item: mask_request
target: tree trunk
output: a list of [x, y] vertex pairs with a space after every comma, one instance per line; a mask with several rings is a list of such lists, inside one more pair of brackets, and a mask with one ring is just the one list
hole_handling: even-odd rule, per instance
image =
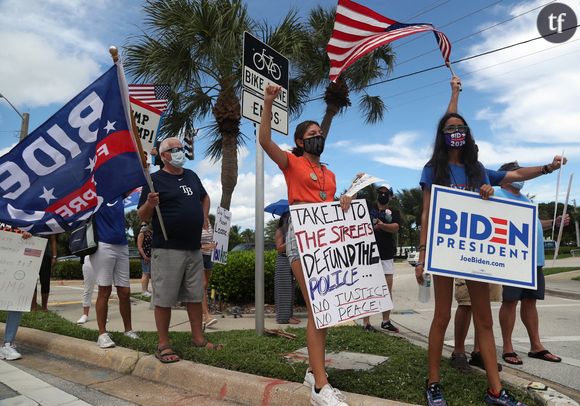
[[335, 105], [327, 104], [327, 107], [321, 125], [321, 129], [326, 138], [329, 134], [329, 132], [333, 119], [338, 113], [340, 109], [339, 107]]
[[343, 109], [351, 105], [349, 97], [349, 89], [347, 84], [342, 77], [339, 77], [336, 82], [330, 82], [325, 91], [324, 99], [327, 107], [321, 125], [321, 129], [326, 138], [329, 134], [329, 133], [333, 118]]
[[222, 134], [222, 159], [221, 174], [222, 194], [220, 206], [228, 210], [230, 209], [232, 196], [237, 182], [238, 173], [237, 150], [237, 146], [236, 135], [228, 134]]

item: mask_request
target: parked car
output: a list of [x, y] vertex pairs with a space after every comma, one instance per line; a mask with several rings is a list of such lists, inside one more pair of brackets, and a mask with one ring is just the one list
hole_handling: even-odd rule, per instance
[[555, 250], [556, 246], [556, 242], [553, 240], [544, 240], [544, 249], [547, 250]]
[[[253, 243], [242, 243], [235, 246], [235, 247], [231, 249], [231, 252], [242, 251], [250, 251], [255, 250], [255, 244]], [[271, 243], [267, 242], [265, 243], [264, 244], [264, 249], [265, 251], [277, 249], [274, 243]]]
[[407, 260], [410, 265], [414, 267], [418, 261], [419, 259], [419, 251], [409, 251], [407, 255]]

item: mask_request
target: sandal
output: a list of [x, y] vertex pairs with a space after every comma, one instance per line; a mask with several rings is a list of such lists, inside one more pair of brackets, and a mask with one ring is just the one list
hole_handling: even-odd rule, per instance
[[[506, 363], [514, 365], [522, 365], [523, 361], [519, 358], [518, 354], [514, 352], [509, 352], [511, 353], [506, 353], [502, 354], [502, 358]], [[511, 359], [515, 359], [517, 361], [509, 360]]]
[[206, 339], [204, 338], [203, 342], [199, 344], [192, 340], [191, 345], [197, 348], [203, 348], [218, 351], [223, 349], [225, 345], [221, 344], [215, 344], [210, 342]]
[[450, 365], [454, 368], [463, 372], [467, 372], [471, 369], [469, 366], [465, 353], [458, 353], [452, 352], [450, 360]]
[[[469, 361], [469, 365], [475, 366], [481, 369], [485, 370], [485, 368], [481, 354], [478, 350], [478, 352], [473, 351], [472, 353], [471, 351], [471, 358]], [[498, 372], [501, 372], [503, 368], [501, 364], [497, 363]]]
[[[158, 347], [155, 353], [155, 356], [160, 362], [165, 363], [172, 363], [180, 361], [180, 359], [178, 355], [173, 351], [170, 345], [163, 345], [165, 346]], [[163, 351], [165, 351], [168, 350], [170, 351], [163, 353]]]
[[[561, 357], [559, 357], [551, 353], [550, 351], [546, 350], [541, 350], [543, 351], [535, 352], [529, 352], [528, 355], [530, 358], [534, 358], [550, 362], [561, 362]], [[548, 357], [551, 355], [553, 357]]]

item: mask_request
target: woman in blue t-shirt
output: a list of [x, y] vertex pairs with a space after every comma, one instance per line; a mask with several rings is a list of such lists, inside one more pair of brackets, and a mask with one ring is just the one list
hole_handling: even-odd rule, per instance
[[[493, 191], [483, 165], [478, 161], [478, 151], [466, 121], [459, 114], [447, 112], [439, 122], [432, 156], [423, 169], [420, 182], [423, 192], [423, 206], [420, 238], [419, 257], [415, 270], [418, 284], [422, 284], [430, 207], [431, 187], [434, 184], [478, 192], [485, 199], [492, 195]], [[522, 405], [502, 388], [496, 364], [496, 350], [492, 327], [493, 322], [490, 305], [488, 284], [482, 282], [466, 281], [471, 299], [476, 331], [480, 344], [481, 353], [486, 368], [489, 387], [484, 403], [492, 405]], [[433, 280], [435, 296], [435, 310], [429, 333], [428, 358], [428, 377], [426, 395], [428, 405], [447, 406], [440, 383], [440, 364], [445, 333], [451, 316], [451, 308], [453, 296], [453, 278], [444, 276], [434, 275]]]

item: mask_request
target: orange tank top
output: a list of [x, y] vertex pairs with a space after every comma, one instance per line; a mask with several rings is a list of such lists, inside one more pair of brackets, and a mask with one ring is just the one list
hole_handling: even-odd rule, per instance
[[[312, 164], [304, 157], [298, 157], [287, 151], [288, 166], [282, 170], [287, 184], [289, 205], [295, 202], [306, 202], [310, 203], [329, 202], [333, 201], [336, 190], [336, 181], [334, 173], [328, 169], [323, 165], [320, 166]], [[321, 195], [321, 191], [323, 196], [325, 195], [325, 199]]]

